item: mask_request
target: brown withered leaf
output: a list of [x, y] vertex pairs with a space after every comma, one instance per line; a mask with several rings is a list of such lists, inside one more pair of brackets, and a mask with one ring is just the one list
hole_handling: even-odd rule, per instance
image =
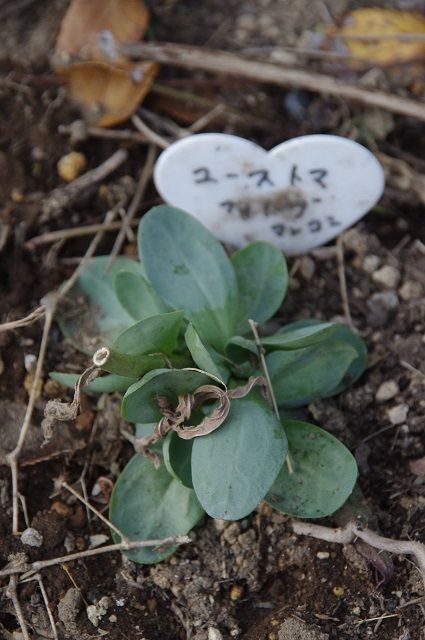
[[62, 22], [52, 62], [55, 71], [67, 80], [70, 95], [80, 104], [85, 118], [92, 126], [109, 127], [125, 121], [136, 109], [148, 92], [158, 71], [158, 65], [153, 62], [134, 63], [117, 53], [118, 44], [138, 41], [143, 35], [149, 22], [149, 12], [142, 0], [73, 0]]
[[98, 44], [98, 37], [101, 32], [109, 32], [113, 37], [116, 43], [135, 42], [141, 39], [149, 23], [149, 11], [142, 0], [73, 0], [70, 5], [62, 21], [55, 49], [55, 65], [68, 64], [74, 59], [80, 60], [90, 60], [103, 59], [104, 55]]
[[325, 42], [330, 50], [348, 54], [353, 57], [349, 65], [355, 68], [361, 66], [390, 65], [403, 64], [425, 59], [425, 17], [417, 13], [390, 9], [372, 8], [362, 8], [346, 14], [341, 27], [330, 27], [325, 34]]
[[128, 63], [125, 68], [113, 66], [109, 63], [97, 61], [89, 61], [71, 64], [66, 71], [70, 93], [81, 105], [86, 119], [92, 126], [109, 127], [127, 120], [136, 109], [148, 92], [158, 71], [158, 64], [150, 61], [137, 64]]

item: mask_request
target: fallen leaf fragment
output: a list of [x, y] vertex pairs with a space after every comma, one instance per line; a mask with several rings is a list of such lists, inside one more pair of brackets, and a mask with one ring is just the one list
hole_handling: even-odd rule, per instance
[[332, 50], [346, 53], [354, 58], [350, 66], [359, 66], [359, 62], [370, 67], [376, 65], [391, 65], [416, 61], [425, 59], [425, 16], [413, 12], [374, 8], [363, 8], [348, 13], [344, 19], [341, 27], [332, 27], [328, 29], [325, 36], [328, 47]]
[[73, 0], [70, 5], [62, 21], [55, 49], [55, 67], [61, 64], [68, 64], [75, 58], [82, 60], [104, 59], [104, 55], [99, 46], [99, 34], [103, 32], [109, 32], [117, 43], [135, 42], [141, 39], [149, 23], [149, 13], [145, 4], [140, 0]]
[[107, 127], [115, 125], [128, 119], [142, 101], [148, 92], [158, 71], [158, 65], [153, 62], [145, 62], [137, 64], [128, 63], [126, 68], [116, 67], [109, 63], [97, 61], [76, 63], [69, 66], [66, 71], [70, 95], [81, 104], [85, 118], [89, 124], [94, 126]]
[[143, 0], [73, 0], [62, 22], [52, 62], [55, 71], [67, 81], [70, 94], [81, 106], [85, 118], [90, 125], [104, 127], [116, 125], [128, 119], [142, 101], [148, 92], [158, 71], [158, 65], [153, 62], [134, 63], [118, 53], [118, 46], [123, 43], [137, 42], [143, 35], [149, 23], [149, 12]]

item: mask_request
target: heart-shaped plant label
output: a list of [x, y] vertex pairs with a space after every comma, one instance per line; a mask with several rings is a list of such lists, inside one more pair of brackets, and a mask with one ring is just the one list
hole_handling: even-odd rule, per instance
[[206, 133], [187, 137], [175, 142], [162, 153], [155, 167], [154, 179], [158, 191], [165, 201], [187, 211], [197, 218], [222, 241], [239, 247], [255, 240], [266, 240], [274, 243], [288, 255], [302, 254], [331, 240], [357, 221], [376, 204], [384, 190], [384, 176], [382, 167], [372, 153], [353, 140], [331, 135], [312, 135], [295, 138], [281, 144], [268, 152], [252, 142], [232, 135], [217, 133]]

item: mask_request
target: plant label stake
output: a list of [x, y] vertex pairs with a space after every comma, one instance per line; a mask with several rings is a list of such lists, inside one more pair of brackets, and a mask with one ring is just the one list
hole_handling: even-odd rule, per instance
[[268, 152], [248, 140], [231, 135], [218, 133], [205, 133], [187, 137], [172, 144], [161, 154], [155, 168], [154, 177], [157, 190], [166, 202], [187, 211], [197, 218], [222, 241], [239, 247], [256, 240], [272, 241], [287, 255], [302, 254], [331, 240], [356, 222], [376, 204], [383, 192], [384, 178], [382, 167], [372, 153], [355, 141], [332, 135], [308, 135], [288, 140]]

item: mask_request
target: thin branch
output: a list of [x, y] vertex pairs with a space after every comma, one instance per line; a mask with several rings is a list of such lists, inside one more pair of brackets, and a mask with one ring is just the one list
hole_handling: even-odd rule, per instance
[[[256, 322], [251, 319], [248, 320], [253, 334], [264, 375], [271, 400], [274, 412], [279, 422], [280, 422], [280, 416], [271, 380], [264, 354], [264, 349], [259, 336]], [[294, 472], [290, 456], [288, 451], [286, 458], [286, 464], [290, 475]]]
[[7, 322], [0, 325], [0, 332], [5, 331], [12, 330], [29, 325], [35, 322], [39, 319], [44, 316], [45, 310], [43, 304], [34, 310], [28, 315], [24, 318], [13, 321]]
[[[42, 305], [39, 309], [44, 308], [45, 318], [41, 342], [35, 371], [29, 397], [28, 403], [15, 448], [6, 457], [11, 469], [12, 481], [12, 529], [14, 534], [18, 533], [19, 504], [18, 471], [18, 462], [31, 422], [33, 412], [39, 389], [39, 382], [41, 378], [48, 340], [49, 335], [54, 315], [58, 304], [63, 297], [71, 290], [80, 274], [85, 267], [89, 260], [94, 254], [103, 236], [103, 232], [99, 231], [93, 239], [88, 248], [84, 258], [67, 282], [57, 291], [46, 295], [42, 301]], [[110, 223], [115, 216], [117, 211], [121, 204], [108, 212], [105, 217], [105, 223]]]
[[56, 626], [55, 622], [50, 606], [49, 600], [44, 585], [42, 577], [38, 572], [34, 577], [37, 581], [43, 598], [44, 603], [52, 630], [54, 640], [58, 640], [58, 635]]
[[8, 587], [6, 591], [6, 595], [10, 598], [13, 604], [18, 622], [21, 629], [22, 635], [24, 640], [31, 640], [28, 628], [25, 620], [20, 602], [18, 597], [17, 588], [18, 579], [16, 575], [11, 575]]
[[157, 146], [162, 149], [167, 148], [171, 143], [151, 129], [137, 115], [132, 115], [132, 122], [136, 128], [139, 132], [146, 136], [150, 144], [153, 144]]
[[6, 457], [11, 469], [12, 483], [12, 506], [13, 510], [12, 521], [12, 529], [14, 534], [18, 533], [19, 496], [18, 481], [18, 460], [23, 447], [30, 424], [36, 400], [38, 396], [40, 383], [50, 330], [52, 324], [55, 306], [53, 298], [45, 296], [45, 318], [41, 342], [35, 371], [24, 418], [21, 426], [17, 443], [14, 449]]
[[84, 504], [86, 508], [90, 510], [112, 530], [119, 535], [123, 542], [128, 542], [129, 540], [127, 536], [117, 527], [101, 513], [87, 500], [76, 491], [69, 485], [65, 482], [62, 482], [62, 486], [67, 489], [70, 493]]
[[55, 189], [52, 192], [44, 201], [42, 207], [44, 221], [54, 213], [72, 205], [82, 192], [99, 183], [116, 170], [125, 162], [128, 157], [128, 152], [123, 149], [119, 149], [100, 165], [95, 168], [88, 171], [74, 180], [70, 183]]
[[140, 541], [141, 540], [132, 540], [78, 552], [64, 556], [34, 562], [28, 565], [23, 569], [16, 566], [12, 566], [0, 571], [0, 577], [22, 573], [21, 580], [25, 580], [37, 572], [45, 568], [106, 553], [118, 551], [128, 551], [141, 548], [146, 548], [150, 547], [159, 548], [176, 545], [187, 544], [193, 541], [189, 536], [178, 536], [174, 537], [169, 537], [162, 539], [156, 539]]
[[[88, 127], [83, 124], [83, 134], [89, 137], [101, 139], [114, 140], [120, 142], [133, 142], [146, 145], [150, 143], [148, 137], [139, 131], [128, 130], [106, 129], [98, 127]], [[58, 130], [58, 134], [73, 136], [74, 130], [73, 124], [69, 125], [59, 125]]]
[[340, 292], [343, 308], [344, 315], [349, 326], [353, 329], [353, 324], [351, 314], [348, 293], [346, 278], [344, 258], [343, 237], [341, 234], [336, 241], [336, 250], [338, 269], [338, 276], [340, 288]]
[[113, 262], [120, 251], [126, 235], [133, 221], [134, 217], [138, 211], [142, 200], [149, 182], [151, 178], [157, 154], [155, 146], [150, 145], [148, 151], [146, 160], [143, 168], [133, 197], [126, 214], [122, 221], [120, 230], [117, 236], [110, 254], [105, 270], [108, 271], [111, 267]]
[[306, 90], [339, 97], [358, 102], [381, 109], [425, 121], [425, 108], [421, 103], [382, 92], [371, 91], [348, 84], [323, 74], [296, 69], [290, 69], [274, 64], [245, 58], [235, 53], [229, 53], [224, 51], [171, 43], [144, 43], [122, 45], [120, 49], [125, 54], [134, 59], [148, 59], [174, 66], [192, 69], [196, 69], [248, 79], [253, 81]]
[[293, 531], [297, 534], [306, 535], [329, 542], [343, 544], [348, 544], [354, 542], [356, 538], [359, 538], [374, 548], [392, 553], [404, 555], [411, 555], [415, 558], [425, 586], [425, 545], [419, 542], [408, 540], [393, 540], [379, 535], [367, 528], [363, 529], [352, 522], [341, 528], [332, 528], [314, 524], [307, 522], [294, 521], [292, 524]]
[[[99, 231], [107, 232], [120, 230], [122, 226], [122, 222], [112, 222], [108, 224], [100, 223], [59, 230], [45, 233], [34, 237], [27, 241], [24, 245], [26, 249], [31, 251], [40, 246], [54, 243], [60, 240], [67, 240], [84, 236], [93, 235]], [[137, 219], [130, 222], [131, 227], [139, 225], [140, 219]], [[6, 325], [0, 325], [0, 329]], [[23, 322], [22, 320], [15, 322]]]

